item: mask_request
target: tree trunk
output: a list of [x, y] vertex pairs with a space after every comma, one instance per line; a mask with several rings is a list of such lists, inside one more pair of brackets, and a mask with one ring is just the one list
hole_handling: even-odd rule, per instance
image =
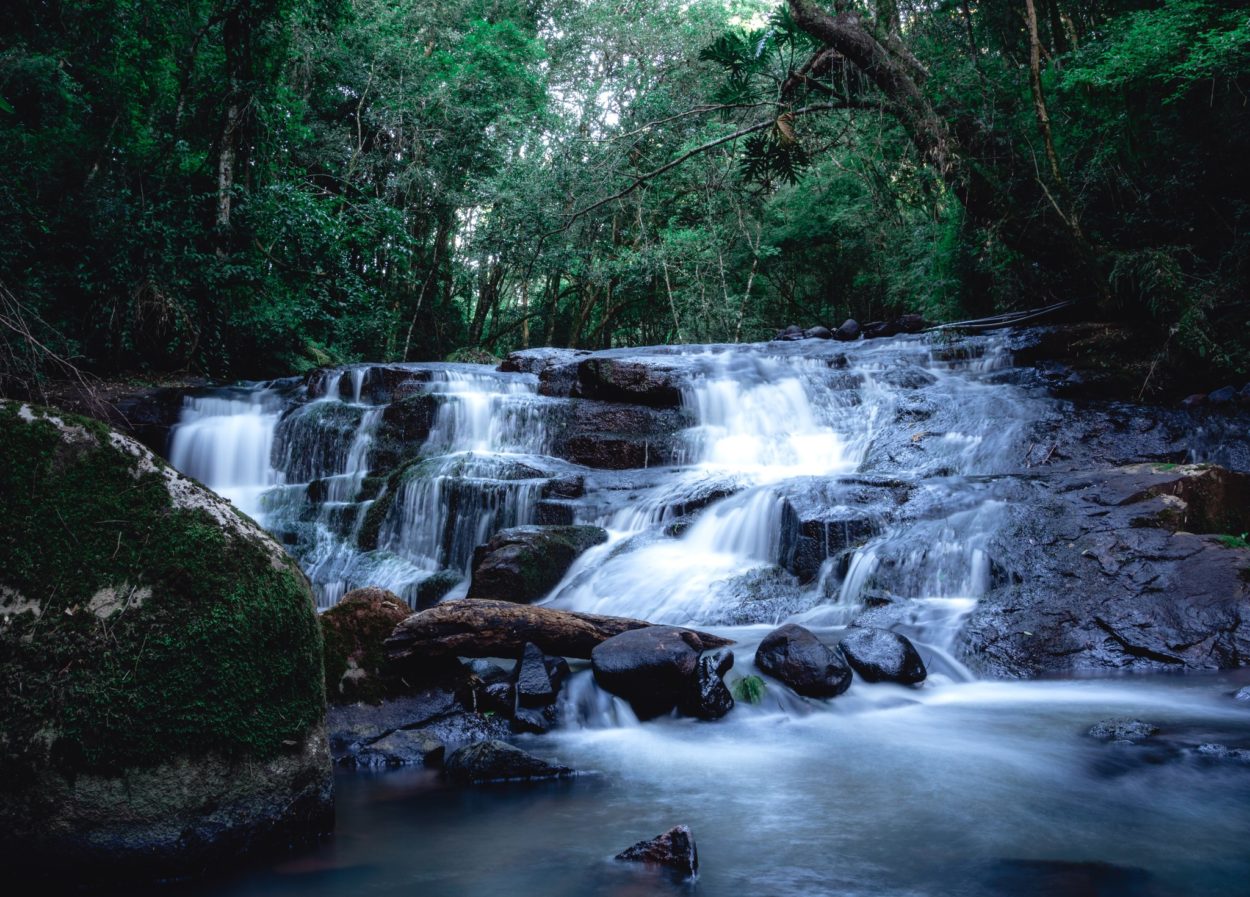
[[[587, 659], [596, 645], [618, 634], [652, 625], [642, 620], [555, 610], [545, 607], [482, 599], [462, 599], [442, 603], [404, 619], [384, 643], [388, 661], [400, 665], [445, 657], [518, 657], [527, 642], [535, 644], [547, 655]], [[729, 640], [706, 633], [686, 629], [703, 651], [733, 643]]]
[[245, 24], [241, 11], [236, 9], [223, 21], [223, 39], [228, 91], [219, 142], [217, 173], [217, 195], [215, 223], [217, 232], [217, 255], [225, 255], [229, 231], [239, 130], [242, 113], [241, 78], [245, 61], [243, 50]]

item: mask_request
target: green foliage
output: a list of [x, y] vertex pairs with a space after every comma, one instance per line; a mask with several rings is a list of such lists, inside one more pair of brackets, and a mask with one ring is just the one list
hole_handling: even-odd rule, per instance
[[1229, 534], [1222, 534], [1215, 537], [1224, 547], [1232, 549], [1243, 549], [1250, 548], [1250, 541], [1246, 541], [1250, 533], [1242, 533], [1238, 536]]
[[732, 691], [735, 700], [755, 705], [762, 702], [766, 691], [766, 685], [763, 679], [757, 675], [751, 675], [734, 680]]

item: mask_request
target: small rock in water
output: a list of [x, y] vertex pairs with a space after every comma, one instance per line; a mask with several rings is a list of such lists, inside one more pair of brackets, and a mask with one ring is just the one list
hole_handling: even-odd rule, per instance
[[873, 339], [896, 336], [900, 331], [898, 327], [895, 323], [889, 322], [878, 321], [871, 322], [863, 326], [863, 335], [865, 339]]
[[679, 706], [683, 714], [705, 720], [714, 720], [722, 718], [734, 708], [734, 699], [722, 677], [733, 667], [734, 653], [726, 648], [711, 654], [700, 658], [691, 692]]
[[458, 784], [478, 784], [492, 782], [553, 779], [571, 776], [574, 770], [565, 767], [551, 764], [497, 739], [464, 746], [447, 758], [444, 764], [444, 775], [452, 782]]
[[1205, 743], [1197, 746], [1196, 753], [1203, 757], [1218, 760], [1229, 760], [1241, 762], [1250, 762], [1250, 750], [1234, 748], [1215, 743]]
[[650, 840], [641, 841], [626, 849], [616, 856], [617, 860], [637, 862], [664, 867], [688, 877], [696, 876], [698, 872], [698, 856], [696, 844], [688, 826], [679, 825]]
[[1209, 393], [1207, 397], [1207, 403], [1214, 405], [1222, 405], [1229, 404], [1235, 401], [1237, 397], [1237, 392], [1234, 386], [1229, 385]]
[[528, 708], [539, 708], [551, 705], [555, 701], [556, 693], [549, 676], [543, 652], [535, 644], [527, 642], [514, 671], [516, 701], [518, 706]]
[[837, 696], [846, 691], [852, 681], [852, 675], [841, 654], [824, 643], [808, 630], [795, 624], [787, 624], [773, 631], [761, 641], [755, 656], [755, 663], [761, 670], [789, 686], [800, 695], [821, 698]]
[[1235, 693], [1234, 700], [1250, 704], [1250, 686], [1244, 686]]
[[853, 341], [859, 338], [861, 332], [860, 325], [853, 319], [848, 319], [833, 333], [833, 339], [841, 341]]
[[442, 764], [446, 747], [441, 741], [420, 730], [398, 730], [366, 746], [355, 755], [355, 765], [360, 766], [382, 766], [393, 767], [407, 765], [421, 765], [434, 768]]
[[804, 338], [811, 339], [831, 339], [834, 334], [827, 328], [820, 325], [806, 329], [803, 334]]
[[1159, 730], [1158, 726], [1144, 721], [1124, 718], [1109, 718], [1099, 722], [1089, 729], [1088, 735], [1101, 740], [1134, 743], [1156, 734]]
[[794, 324], [792, 324], [777, 332], [773, 339], [776, 341], [788, 341], [799, 340], [803, 338], [803, 329]]
[[888, 630], [874, 627], [851, 627], [840, 643], [840, 648], [853, 669], [867, 682], [889, 681], [909, 685], [920, 683], [926, 678], [927, 673], [924, 663], [912, 643], [903, 636]]

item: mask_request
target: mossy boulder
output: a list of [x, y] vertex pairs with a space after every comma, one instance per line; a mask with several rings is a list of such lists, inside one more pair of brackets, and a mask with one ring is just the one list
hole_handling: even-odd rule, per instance
[[0, 400], [0, 780], [0, 859], [8, 869], [50, 877], [117, 881], [190, 877], [239, 857], [322, 833], [332, 825], [332, 782], [324, 726], [325, 707], [321, 636], [307, 580], [279, 546], [230, 504], [169, 467], [136, 442], [97, 422], [30, 405]]
[[608, 533], [599, 526], [522, 526], [503, 530], [475, 550], [471, 582], [467, 597], [529, 603], [541, 598], [558, 584], [578, 556], [588, 548], [606, 541]]
[[377, 704], [392, 690], [383, 670], [385, 657], [382, 644], [400, 622], [413, 612], [408, 605], [396, 595], [382, 588], [370, 587], [351, 591], [337, 604], [323, 613], [320, 618], [324, 642], [326, 693], [329, 700], [338, 703], [360, 701]]

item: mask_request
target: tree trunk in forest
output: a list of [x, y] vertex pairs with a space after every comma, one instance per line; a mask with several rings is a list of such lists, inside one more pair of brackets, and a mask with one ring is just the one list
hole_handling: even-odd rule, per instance
[[226, 252], [229, 231], [240, 120], [242, 115], [241, 78], [244, 61], [243, 57], [244, 25], [242, 12], [236, 9], [223, 20], [223, 40], [228, 90], [219, 147], [217, 171], [217, 195], [215, 223], [217, 232], [217, 254], [222, 257]]

